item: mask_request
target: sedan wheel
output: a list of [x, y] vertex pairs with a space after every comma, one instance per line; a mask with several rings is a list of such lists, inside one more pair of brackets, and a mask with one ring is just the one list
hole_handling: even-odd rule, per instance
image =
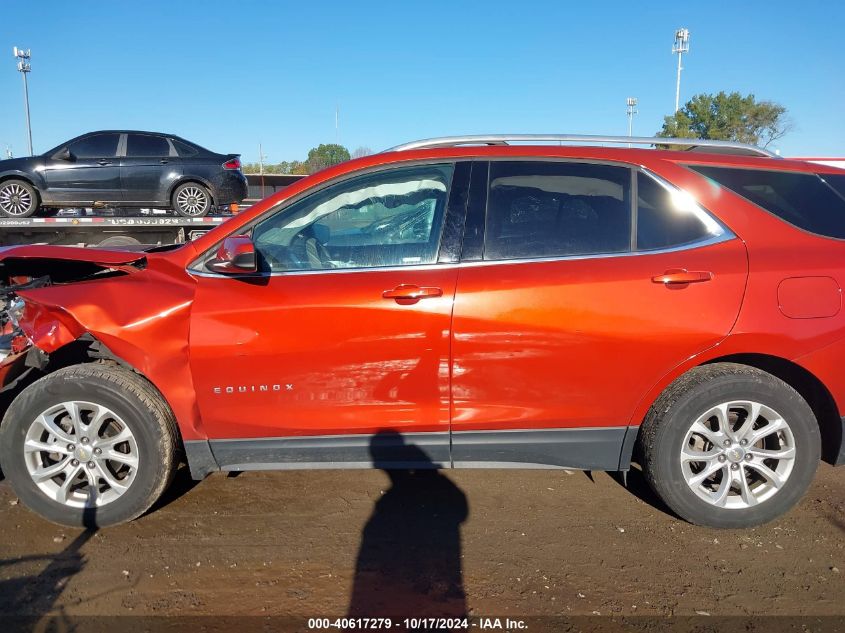
[[211, 198], [209, 193], [204, 187], [191, 183], [179, 187], [174, 194], [174, 208], [179, 215], [187, 217], [201, 217], [206, 215], [210, 209], [211, 205]]
[[27, 217], [33, 214], [37, 208], [37, 195], [34, 189], [27, 183], [17, 180], [11, 180], [0, 183], [0, 213], [7, 217], [16, 217], [20, 218]]

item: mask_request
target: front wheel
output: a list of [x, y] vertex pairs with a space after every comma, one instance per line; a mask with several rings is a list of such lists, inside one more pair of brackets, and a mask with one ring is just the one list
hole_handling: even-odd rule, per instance
[[177, 432], [172, 414], [154, 387], [145, 379], [130, 371], [111, 364], [92, 363], [64, 368], [42, 378], [23, 390], [11, 404], [0, 427], [0, 463], [15, 492], [25, 505], [52, 522], [73, 527], [103, 527], [131, 520], [145, 512], [157, 500], [171, 480], [175, 467]]
[[787, 511], [800, 499], [812, 481], [820, 459], [820, 435], [817, 421], [808, 404], [794, 389], [776, 377], [751, 367], [729, 363], [719, 363], [696, 368], [670, 385], [649, 411], [640, 434], [644, 474], [651, 487], [674, 512], [691, 523], [720, 528], [737, 528], [754, 526], [773, 520]]
[[208, 214], [212, 205], [212, 198], [208, 189], [200, 184], [189, 182], [178, 186], [174, 191], [172, 198], [172, 205], [177, 214], [184, 217], [202, 217]]
[[12, 179], [0, 183], [0, 215], [7, 217], [18, 218], [23, 218], [31, 216], [38, 210], [39, 203], [36, 189], [28, 183], [22, 180], [16, 180]]

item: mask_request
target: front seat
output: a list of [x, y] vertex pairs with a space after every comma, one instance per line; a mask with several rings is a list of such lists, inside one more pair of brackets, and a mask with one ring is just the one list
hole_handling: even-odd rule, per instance
[[331, 259], [331, 255], [323, 244], [327, 243], [330, 235], [330, 229], [323, 225], [317, 224], [313, 224], [301, 233], [305, 239], [304, 245], [306, 258], [309, 268], [314, 269], [318, 269], [327, 268]]

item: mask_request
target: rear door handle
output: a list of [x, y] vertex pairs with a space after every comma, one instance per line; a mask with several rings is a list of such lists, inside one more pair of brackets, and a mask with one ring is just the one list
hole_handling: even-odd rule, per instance
[[161, 159], [160, 162], [162, 164], [168, 164], [169, 162], [169, 160], [165, 159]]
[[100, 166], [104, 166], [112, 164], [111, 161], [109, 161], [101, 159], [101, 160], [97, 161]]
[[657, 283], [661, 283], [665, 285], [676, 285], [705, 282], [709, 281], [713, 278], [713, 274], [708, 271], [689, 271], [685, 269], [670, 269], [659, 275], [652, 277], [652, 282]]
[[391, 290], [386, 290], [382, 293], [383, 298], [396, 300], [399, 303], [414, 303], [423, 298], [439, 297], [443, 295], [442, 289], [438, 287], [422, 287], [410, 284], [402, 284]]

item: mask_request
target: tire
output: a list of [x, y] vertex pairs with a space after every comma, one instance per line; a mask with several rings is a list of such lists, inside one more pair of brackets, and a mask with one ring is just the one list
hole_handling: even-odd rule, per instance
[[177, 214], [183, 217], [202, 217], [208, 214], [212, 207], [213, 201], [209, 189], [195, 182], [188, 182], [180, 185], [174, 190], [172, 197], [172, 207]]
[[11, 179], [0, 183], [0, 213], [3, 217], [22, 218], [29, 217], [36, 213], [39, 207], [39, 199], [37, 190], [29, 183], [23, 180]]
[[[171, 482], [175, 470], [178, 439], [177, 427], [171, 411], [155, 388], [141, 376], [112, 363], [91, 363], [63, 368], [36, 381], [21, 392], [11, 404], [0, 427], [0, 464], [15, 493], [27, 507], [52, 522], [71, 527], [103, 527], [130, 521], [148, 510]], [[63, 451], [65, 455], [40, 450], [25, 452], [25, 446], [34, 443]], [[72, 416], [66, 404], [75, 404], [80, 425], [69, 425]], [[47, 476], [56, 470], [56, 475], [36, 483], [31, 471]], [[70, 473], [74, 473], [67, 492], [61, 492]], [[91, 476], [97, 483], [96, 501], [92, 496]], [[42, 421], [52, 421], [53, 435]], [[102, 419], [99, 433], [93, 427]], [[93, 456], [98, 448], [100, 457]], [[108, 459], [107, 454], [120, 459]]]
[[97, 247], [106, 248], [118, 248], [128, 246], [140, 246], [141, 242], [134, 237], [122, 235], [108, 237], [97, 244]]
[[[695, 368], [671, 384], [651, 407], [642, 426], [639, 440], [645, 477], [656, 494], [680, 517], [694, 524], [718, 528], [744, 528], [766, 523], [786, 513], [805, 493], [815, 474], [820, 458], [820, 433], [817, 421], [807, 402], [787, 383], [758, 369], [733, 363], [719, 363]], [[726, 419], [728, 424], [718, 424], [719, 419]]]

